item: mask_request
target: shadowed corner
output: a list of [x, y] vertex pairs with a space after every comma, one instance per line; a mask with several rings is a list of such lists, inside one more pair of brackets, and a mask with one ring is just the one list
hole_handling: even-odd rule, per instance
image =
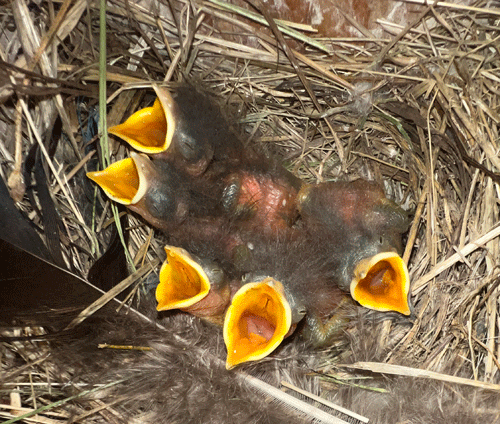
[[409, 285], [409, 278], [407, 266], [401, 257], [396, 252], [383, 252], [368, 258], [361, 260], [356, 266], [353, 279], [350, 286], [351, 296], [364, 307], [379, 311], [395, 311], [406, 315], [410, 315], [410, 309], [408, 299]]
[[111, 127], [108, 131], [126, 141], [130, 146], [139, 151], [148, 154], [159, 154], [167, 151], [171, 145], [176, 128], [176, 122], [174, 110], [175, 103], [167, 89], [153, 85], [153, 87], [158, 97], [154, 102], [153, 106], [144, 108], [131, 115], [124, 123]]
[[230, 369], [239, 364], [249, 361], [257, 361], [267, 356], [277, 348], [285, 337], [289, 334], [292, 326], [292, 311], [281, 283], [268, 277], [260, 282], [248, 283], [242, 286], [234, 296], [225, 316], [223, 334], [228, 354], [225, 368]]

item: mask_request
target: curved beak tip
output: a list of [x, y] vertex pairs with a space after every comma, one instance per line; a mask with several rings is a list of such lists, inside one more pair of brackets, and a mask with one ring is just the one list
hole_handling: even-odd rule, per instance
[[226, 363], [225, 364], [226, 370], [230, 370], [237, 366], [240, 362], [236, 361], [231, 358], [229, 354], [228, 355], [226, 359]]
[[408, 303], [407, 301], [403, 308], [402, 307], [400, 311], [397, 311], [401, 313], [404, 315], [409, 316], [411, 315], [411, 311]]

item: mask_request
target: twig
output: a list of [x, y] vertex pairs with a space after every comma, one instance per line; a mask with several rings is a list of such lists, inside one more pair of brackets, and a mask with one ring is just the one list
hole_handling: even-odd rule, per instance
[[84, 391], [78, 394], [47, 405], [45, 405], [30, 412], [4, 422], [3, 424], [12, 424], [16, 422], [20, 421], [38, 414], [47, 410], [53, 409], [71, 401], [82, 397], [100, 390], [103, 390], [121, 383], [126, 380], [118, 380], [120, 381], [115, 381], [108, 384]]
[[429, 272], [420, 278], [414, 283], [412, 291], [413, 295], [419, 293], [429, 281], [461, 260], [461, 256], [466, 256], [473, 252], [487, 243], [500, 235], [500, 226], [497, 226], [485, 234], [474, 241], [467, 244], [464, 248], [459, 250], [459, 253], [455, 253], [447, 259], [440, 262]]
[[22, 153], [22, 108], [21, 99], [18, 99], [16, 106], [15, 133], [15, 152], [14, 161], [15, 159], [13, 170], [10, 175], [8, 181], [8, 185], [12, 199], [16, 202], [20, 202], [23, 198], [26, 189], [24, 179], [21, 171], [23, 162]]
[[417, 0], [403, 0], [404, 2], [425, 5], [430, 5], [433, 7], [443, 7], [451, 9], [473, 12], [477, 14], [484, 14], [489, 15], [500, 16], [500, 10], [491, 8], [489, 9], [481, 8], [470, 6], [464, 5], [466, 4], [443, 2], [439, 1]]
[[161, 262], [158, 258], [153, 260], [150, 264], [141, 268], [135, 272], [111, 289], [81, 312], [76, 318], [71, 321], [65, 329], [65, 331], [73, 328], [82, 322], [113, 299], [120, 293], [140, 278], [142, 277], [156, 267]]
[[425, 378], [442, 381], [450, 383], [454, 383], [496, 391], [500, 391], [500, 385], [491, 383], [472, 380], [426, 370], [397, 365], [383, 363], [369, 362], [357, 362], [353, 364], [339, 365], [341, 367], [364, 370], [378, 373], [412, 377]]

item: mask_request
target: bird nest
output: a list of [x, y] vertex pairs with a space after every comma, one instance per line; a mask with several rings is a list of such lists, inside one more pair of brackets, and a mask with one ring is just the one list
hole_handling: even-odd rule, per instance
[[[86, 278], [92, 264], [108, 247], [116, 219], [108, 202], [100, 212], [91, 209], [83, 171], [97, 156], [99, 117], [107, 113], [107, 126], [116, 124], [154, 99], [151, 83], [173, 86], [187, 82], [209, 89], [251, 146], [281, 159], [286, 168], [308, 182], [364, 178], [382, 183], [388, 196], [412, 214], [412, 223], [405, 239], [404, 260], [408, 262], [414, 315], [409, 319], [360, 311], [346, 326], [341, 339], [328, 349], [313, 350], [297, 337], [265, 362], [226, 372], [217, 359], [225, 355], [219, 331], [188, 315], [174, 314], [163, 319], [158, 330], [136, 328], [121, 316], [92, 321], [91, 330], [79, 331], [92, 317], [76, 327], [73, 335], [47, 340], [43, 325], [3, 327], [0, 416], [25, 422], [160, 422], [160, 412], [167, 422], [244, 422], [285, 419], [308, 422], [325, 418], [303, 410], [296, 416], [296, 406], [257, 386], [286, 381], [378, 422], [493, 422], [499, 420], [500, 360], [499, 181], [500, 11], [484, 0], [470, 6], [441, 3], [422, 5], [404, 27], [379, 21], [384, 34], [377, 39], [358, 24], [359, 38], [324, 38], [309, 26], [272, 20], [262, 5], [253, 9], [218, 0], [139, 2], [108, 1], [105, 22], [107, 49], [105, 74], [99, 66], [103, 29], [98, 26], [100, 7], [96, 2], [13, 2], [2, 5], [1, 60], [1, 174], [20, 210], [47, 238], [46, 223], [24, 194], [32, 182], [23, 180], [23, 165], [33, 145], [38, 145], [59, 223], [58, 261], [75, 274]], [[125, 284], [133, 287], [122, 309], [136, 306], [149, 279], [140, 277], [157, 271], [158, 257], [162, 258], [163, 237], [132, 214], [122, 233], [128, 241], [129, 262], [136, 270]], [[98, 153], [115, 161], [127, 156], [125, 145], [109, 137]], [[129, 346], [126, 352], [93, 351], [97, 342]], [[56, 123], [60, 122], [62, 133], [57, 147], [44, 149]], [[307, 402], [308, 393], [297, 398]]]

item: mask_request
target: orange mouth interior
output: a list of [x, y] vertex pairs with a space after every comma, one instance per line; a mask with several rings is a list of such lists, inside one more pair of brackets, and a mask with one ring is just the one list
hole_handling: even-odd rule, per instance
[[368, 308], [381, 311], [395, 311], [406, 315], [410, 315], [410, 310], [408, 302], [409, 280], [407, 267], [403, 260], [396, 253], [386, 252], [364, 260], [359, 263], [355, 271], [355, 277], [351, 284], [351, 291], [352, 297], [362, 305]]
[[156, 298], [158, 302], [157, 310], [160, 311], [166, 310], [187, 308], [195, 304], [207, 296], [210, 290], [210, 283], [208, 277], [205, 272], [197, 262], [183, 249], [170, 246], [166, 246], [167, 259], [160, 270], [160, 282], [156, 290]]
[[235, 295], [227, 312], [224, 327], [224, 337], [228, 352], [226, 367], [229, 369], [243, 362], [259, 360], [270, 354], [281, 342], [290, 329], [291, 323], [291, 312], [289, 304], [283, 294], [281, 284], [272, 279], [268, 278], [259, 283], [249, 283], [242, 287]]
[[132, 158], [127, 158], [113, 164], [101, 171], [91, 172], [87, 173], [87, 176], [99, 185], [111, 199], [119, 203], [127, 205], [133, 204], [136, 196], [139, 191], [140, 183], [140, 178], [138, 170], [134, 161]]

